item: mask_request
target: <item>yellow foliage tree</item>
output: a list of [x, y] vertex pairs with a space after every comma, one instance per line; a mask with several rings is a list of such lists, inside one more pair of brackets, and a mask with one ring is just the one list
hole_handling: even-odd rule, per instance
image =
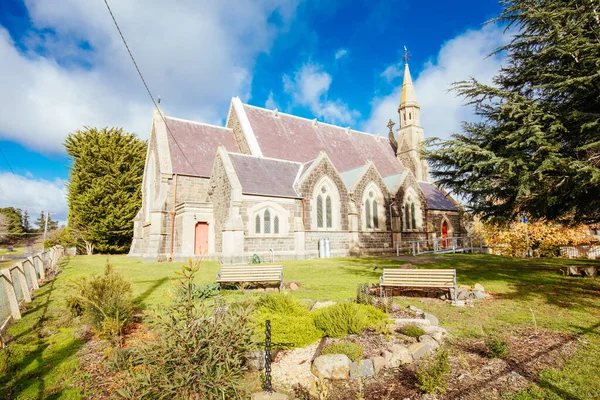
[[529, 236], [529, 245], [532, 255], [538, 257], [552, 257], [560, 255], [560, 246], [577, 245], [590, 242], [594, 237], [589, 227], [585, 225], [581, 225], [574, 227], [567, 227], [558, 223], [541, 220], [525, 224], [519, 220], [507, 225], [490, 224], [479, 221], [474, 222], [472, 231], [473, 235], [481, 237], [486, 245], [493, 249], [494, 254], [510, 256], [517, 256], [524, 257], [527, 253], [527, 247], [526, 232]]

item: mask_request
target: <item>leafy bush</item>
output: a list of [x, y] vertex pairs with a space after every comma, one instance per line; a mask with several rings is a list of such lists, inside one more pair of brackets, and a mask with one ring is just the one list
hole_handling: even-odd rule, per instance
[[75, 292], [67, 296], [67, 307], [73, 315], [82, 315], [89, 321], [96, 332], [105, 337], [113, 338], [121, 333], [123, 326], [132, 319], [133, 305], [131, 286], [129, 282], [116, 272], [111, 264], [107, 264], [103, 275], [90, 278], [83, 278], [74, 284]]
[[203, 300], [211, 298], [216, 296], [220, 294], [219, 285], [214, 283], [205, 283], [207, 284], [198, 285], [193, 288], [192, 295], [194, 299]]
[[414, 324], [410, 324], [402, 326], [398, 329], [398, 332], [406, 336], [417, 338], [425, 334], [425, 331], [420, 327]]
[[506, 341], [496, 336], [490, 335], [486, 339], [487, 354], [489, 358], [501, 358], [505, 357], [508, 353], [508, 345]]
[[221, 302], [198, 302], [193, 297], [191, 283], [200, 266], [191, 263], [182, 269], [178, 293], [172, 304], [156, 313], [154, 320], [156, 335], [155, 339], [142, 342], [133, 350], [132, 363], [127, 384], [119, 393], [126, 398], [222, 399], [242, 398], [239, 388], [246, 369], [244, 362], [245, 355], [252, 347], [252, 338], [253, 328], [251, 322], [252, 305], [249, 301], [233, 303], [226, 307], [220, 306]]
[[353, 361], [359, 362], [363, 355], [364, 351], [363, 346], [359, 344], [351, 342], [345, 341], [339, 341], [330, 344], [324, 347], [321, 352], [322, 355], [329, 354], [345, 354]]
[[258, 311], [253, 318], [255, 329], [255, 338], [263, 342], [265, 331], [265, 320], [271, 320], [272, 340], [277, 342], [292, 343], [294, 347], [303, 347], [314, 342], [323, 336], [323, 333], [315, 327], [313, 317], [304, 304], [290, 295], [275, 293], [272, 293], [261, 296], [258, 300], [256, 304]]
[[365, 328], [377, 326], [383, 324], [387, 321], [387, 315], [382, 311], [377, 309], [373, 306], [347, 302], [343, 302], [331, 306], [316, 310], [314, 313], [315, 326], [324, 332], [326, 336], [333, 337], [342, 337], [351, 334], [360, 334]]
[[448, 380], [448, 375], [450, 370], [449, 356], [447, 350], [439, 350], [436, 355], [425, 360], [418, 368], [416, 373], [417, 387], [424, 392], [430, 394], [445, 393], [447, 388]]

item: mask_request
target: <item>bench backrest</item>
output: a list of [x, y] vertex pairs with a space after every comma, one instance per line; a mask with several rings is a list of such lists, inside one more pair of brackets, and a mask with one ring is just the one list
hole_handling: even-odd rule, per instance
[[246, 265], [248, 266], [222, 266], [217, 280], [220, 281], [238, 282], [261, 281], [278, 281], [282, 280], [283, 270], [283, 265], [254, 266]]
[[454, 269], [399, 269], [383, 269], [383, 274], [381, 278], [381, 286], [412, 287], [429, 287], [450, 288], [454, 287], [456, 270]]

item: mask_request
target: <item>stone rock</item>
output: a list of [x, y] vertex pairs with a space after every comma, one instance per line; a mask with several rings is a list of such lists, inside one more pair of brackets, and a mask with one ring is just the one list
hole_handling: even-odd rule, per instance
[[425, 319], [429, 321], [431, 325], [437, 326], [439, 325], [439, 321], [437, 317], [435, 315], [427, 313], [425, 313]]
[[360, 377], [360, 375], [359, 366], [357, 362], [353, 361], [351, 364], [350, 371], [350, 378], [355, 379], [359, 377]]
[[279, 288], [269, 287], [264, 290], [267, 292], [274, 292], [279, 291]]
[[476, 299], [481, 300], [485, 298], [485, 295], [483, 291], [474, 291], [473, 294]]
[[284, 394], [280, 393], [272, 392], [274, 393], [264, 392], [258, 392], [260, 393], [255, 393], [251, 395], [251, 400], [288, 400], [288, 396]]
[[359, 375], [363, 377], [367, 377], [375, 375], [374, 365], [372, 360], [370, 359], [364, 359], [360, 361], [359, 368]]
[[468, 299], [469, 295], [469, 289], [465, 288], [459, 288], [457, 292], [457, 300], [464, 300]]
[[420, 398], [423, 400], [437, 400], [437, 396], [434, 394], [425, 394]]
[[384, 363], [386, 366], [389, 365], [391, 358], [392, 360], [393, 354], [389, 351], [385, 350], [381, 352], [381, 356], [384, 360]]
[[392, 355], [387, 365], [391, 368], [395, 368], [403, 365], [411, 363], [413, 359], [411, 352], [406, 346], [399, 344], [392, 344], [390, 348]]
[[419, 342], [422, 343], [429, 343], [433, 349], [437, 349], [439, 346], [439, 344], [432, 336], [428, 335], [423, 335], [419, 337]]
[[376, 374], [378, 374], [387, 364], [384, 357], [380, 356], [376, 356], [371, 359], [373, 366], [375, 375]]
[[256, 350], [254, 351], [250, 351], [245, 354], [246, 365], [250, 371], [260, 370], [264, 368], [264, 353], [260, 350]]
[[328, 354], [326, 355], [322, 355], [316, 358], [312, 364], [311, 371], [316, 377], [323, 379], [323, 378], [337, 380], [349, 378], [352, 362], [346, 355], [340, 354]]
[[443, 343], [444, 337], [444, 335], [440, 330], [429, 333], [427, 334], [432, 337], [437, 343], [441, 345]]
[[413, 324], [423, 328], [431, 325], [431, 321], [427, 319], [413, 318], [398, 318], [400, 319], [395, 319], [394, 326], [395, 330], [396, 329], [403, 326]]
[[336, 304], [335, 302], [331, 301], [327, 301], [325, 302], [316, 302], [311, 309], [312, 310], [314, 310], [330, 306]]
[[418, 342], [420, 343], [415, 343], [409, 346], [408, 350], [409, 350], [415, 360], [418, 359], [422, 358], [428, 354], [433, 351], [433, 349], [430, 343]]
[[411, 310], [409, 311], [417, 312], [421, 311], [420, 309], [415, 306], [411, 305], [410, 305], [406, 307], [408, 308], [407, 309]]
[[292, 282], [291, 284], [290, 282], [289, 288], [291, 291], [295, 291], [299, 289], [299, 287], [296, 283]]
[[478, 291], [485, 292], [485, 290], [483, 286], [481, 284], [477, 283], [473, 286], [473, 291]]

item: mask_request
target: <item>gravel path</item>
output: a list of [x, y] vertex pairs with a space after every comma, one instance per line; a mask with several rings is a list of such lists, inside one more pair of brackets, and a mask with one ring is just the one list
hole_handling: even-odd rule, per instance
[[276, 360], [272, 365], [272, 376], [275, 386], [281, 386], [290, 388], [298, 383], [306, 387], [311, 387], [315, 379], [310, 370], [311, 366], [311, 360], [317, 348], [319, 343], [317, 342], [306, 347], [283, 351], [279, 353]]

